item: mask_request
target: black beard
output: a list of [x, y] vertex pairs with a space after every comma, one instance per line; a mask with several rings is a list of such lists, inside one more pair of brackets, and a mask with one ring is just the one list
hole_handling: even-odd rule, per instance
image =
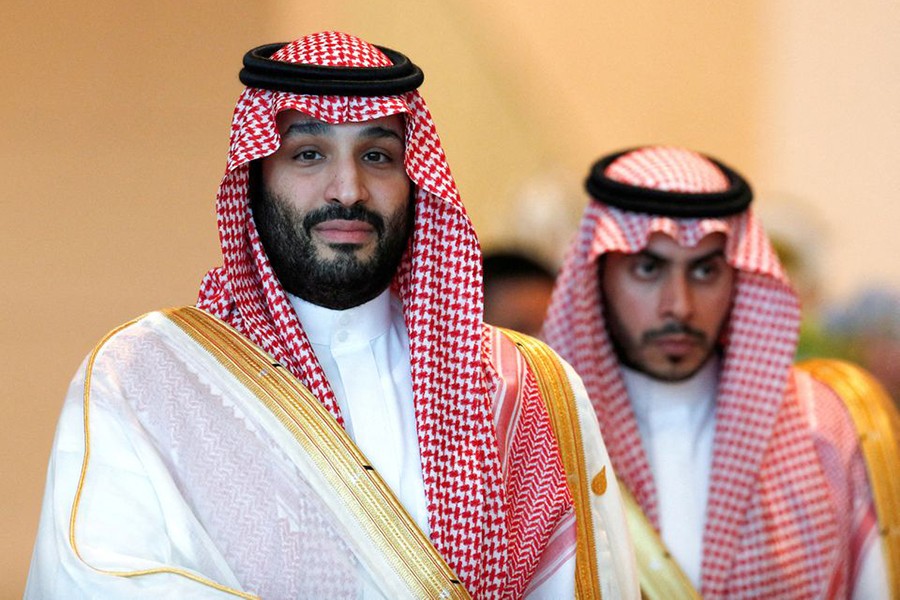
[[[261, 241], [274, 271], [286, 291], [311, 303], [328, 308], [341, 310], [355, 307], [376, 297], [389, 286], [396, 272], [408, 243], [413, 221], [413, 208], [412, 193], [408, 203], [385, 219], [357, 204], [349, 207], [339, 204], [328, 205], [301, 216], [284, 199], [262, 188], [260, 193], [251, 193], [251, 209]], [[314, 225], [331, 219], [360, 220], [373, 225], [377, 236], [377, 244], [372, 257], [363, 260], [356, 256], [357, 244], [335, 244], [329, 246], [338, 256], [328, 259], [319, 256], [309, 232]]]
[[[642, 373], [655, 380], [672, 383], [688, 380], [701, 370], [713, 355], [721, 355], [721, 349], [716, 345], [710, 346], [706, 357], [694, 370], [677, 376], [665, 376], [653, 371], [648, 370], [645, 365], [632, 359], [621, 340], [626, 335], [621, 325], [604, 310], [604, 316], [608, 338], [615, 354], [621, 364], [637, 372]], [[705, 344], [706, 334], [680, 323], [670, 323], [660, 329], [642, 334], [641, 344], [650, 342], [654, 338], [669, 334], [681, 333], [692, 336]], [[679, 360], [668, 359], [674, 364]]]
[[[718, 343], [710, 345], [707, 355], [697, 368], [679, 376], [665, 376], [657, 372], [649, 370], [646, 365], [633, 359], [628, 350], [628, 334], [620, 316], [610, 308], [608, 301], [604, 296], [600, 317], [604, 322], [607, 338], [620, 364], [655, 380], [672, 383], [689, 379], [699, 372], [713, 355], [721, 357], [724, 351]], [[694, 337], [702, 344], [706, 343], [706, 335], [702, 332], [681, 323], [668, 323], [659, 329], [644, 333], [640, 339], [633, 342], [637, 346], [648, 343], [654, 339], [663, 335], [680, 333]], [[601, 295], [605, 296], [602, 286], [606, 255], [601, 255], [597, 269], [598, 283]], [[721, 329], [727, 325], [728, 318], [722, 324]]]

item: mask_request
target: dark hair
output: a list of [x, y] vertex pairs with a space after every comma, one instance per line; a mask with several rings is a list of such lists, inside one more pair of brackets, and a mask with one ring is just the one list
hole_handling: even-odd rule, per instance
[[538, 260], [530, 257], [521, 252], [509, 250], [488, 252], [483, 255], [483, 264], [484, 280], [486, 284], [492, 281], [501, 280], [531, 278], [542, 279], [552, 284], [556, 278], [553, 271]]

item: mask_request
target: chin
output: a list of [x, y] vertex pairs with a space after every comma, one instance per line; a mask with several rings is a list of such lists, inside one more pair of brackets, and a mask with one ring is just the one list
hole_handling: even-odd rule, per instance
[[665, 359], [654, 364], [648, 363], [640, 364], [633, 368], [656, 380], [670, 382], [679, 382], [690, 378], [698, 372], [702, 367], [705, 361], [696, 362], [678, 361], [674, 361], [670, 359]]
[[345, 243], [321, 243], [317, 245], [317, 253], [320, 257], [329, 258], [333, 258], [337, 256], [349, 254], [356, 254], [360, 252], [361, 248], [361, 244]]
[[661, 377], [658, 377], [659, 380], [675, 383], [683, 381], [689, 379], [696, 374], [697, 369], [689, 371], [681, 371], [669, 373]]

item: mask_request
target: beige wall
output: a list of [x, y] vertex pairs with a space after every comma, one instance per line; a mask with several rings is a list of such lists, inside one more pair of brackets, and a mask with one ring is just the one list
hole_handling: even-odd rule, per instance
[[[584, 206], [579, 184], [588, 164], [601, 153], [629, 145], [658, 142], [684, 144], [719, 154], [751, 169], [757, 164], [756, 123], [761, 100], [759, 54], [755, 33], [760, 27], [756, 3], [728, 3], [728, 8], [701, 0], [688, 0], [669, 6], [650, 0], [622, 3], [564, 2], [458, 0], [451, 2], [404, 0], [393, 3], [397, 12], [385, 16], [383, 4], [344, 0], [320, 17], [324, 27], [342, 27], [384, 45], [400, 47], [426, 70], [425, 92], [464, 199], [487, 246], [509, 237], [510, 207], [524, 181], [549, 179], [575, 189], [569, 204]], [[294, 22], [309, 12], [305, 5], [285, 0], [278, 5], [286, 23]]]
[[900, 54], [898, 6], [889, 0], [827, 6], [807, 0], [795, 3], [630, 2], [626, 3], [403, 0], [390, 5], [352, 0], [315, 6], [288, 0], [261, 2], [128, 2], [105, 0], [74, 4], [6, 0], [0, 30], [5, 80], [0, 96], [2, 201], [2, 357], [4, 423], [0, 446], [5, 492], [2, 499], [0, 598], [20, 597], [33, 539], [52, 431], [68, 380], [96, 339], [118, 323], [153, 308], [192, 302], [202, 273], [219, 262], [213, 212], [214, 193], [223, 168], [231, 108], [240, 88], [235, 75], [243, 52], [253, 45], [327, 28], [345, 29], [407, 53], [427, 71], [424, 90], [461, 189], [486, 245], [513, 237], [510, 219], [523, 204], [522, 182], [539, 180], [559, 186], [560, 206], [581, 206], [580, 180], [589, 162], [603, 151], [649, 142], [681, 143], [716, 154], [749, 175], [766, 201], [786, 193], [819, 205], [834, 237], [829, 284], [839, 293], [872, 278], [900, 283], [900, 270], [891, 241], [898, 219], [898, 172], [890, 162], [899, 155]]
[[821, 262], [825, 291], [841, 297], [870, 282], [889, 283], [900, 289], [900, 269], [895, 232], [900, 225], [900, 108], [900, 3], [890, 0], [863, 0], [851, 3], [823, 3], [810, 0], [766, 3], [765, 21], [768, 25], [761, 33], [765, 94], [756, 126], [763, 160], [759, 165], [759, 187], [766, 201], [787, 197], [811, 207], [822, 222], [821, 230], [826, 240]]
[[107, 0], [75, 3], [5, 2], [0, 24], [4, 79], [0, 102], [2, 210], [2, 326], [3, 430], [0, 447], [4, 494], [0, 500], [0, 598], [20, 598], [33, 542], [53, 429], [68, 382], [84, 355], [101, 335], [120, 322], [157, 307], [192, 302], [205, 269], [219, 260], [212, 207], [215, 190], [222, 173], [231, 107], [240, 87], [234, 67], [243, 51], [268, 34], [263, 24], [269, 17], [244, 2], [126, 2]]

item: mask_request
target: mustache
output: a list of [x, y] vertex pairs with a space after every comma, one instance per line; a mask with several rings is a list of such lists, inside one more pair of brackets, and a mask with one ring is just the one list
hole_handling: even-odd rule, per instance
[[357, 204], [352, 206], [334, 205], [325, 206], [310, 212], [306, 214], [302, 222], [305, 232], [309, 235], [312, 227], [323, 222], [333, 220], [346, 220], [351, 221], [356, 220], [371, 224], [379, 236], [383, 234], [385, 229], [384, 219], [379, 215], [368, 210], [360, 205]]
[[647, 344], [658, 338], [673, 335], [686, 335], [694, 338], [700, 342], [705, 342], [706, 336], [703, 332], [693, 328], [683, 323], [677, 322], [671, 322], [664, 325], [663, 327], [645, 332], [642, 336], [642, 341]]

